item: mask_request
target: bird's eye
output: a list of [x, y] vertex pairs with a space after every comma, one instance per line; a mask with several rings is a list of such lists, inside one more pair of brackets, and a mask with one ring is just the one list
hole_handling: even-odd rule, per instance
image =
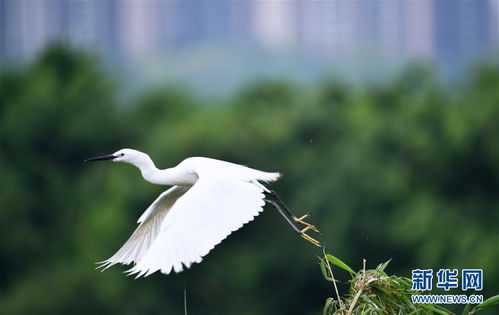
[[126, 154], [123, 153], [121, 153], [120, 156], [122, 157]]

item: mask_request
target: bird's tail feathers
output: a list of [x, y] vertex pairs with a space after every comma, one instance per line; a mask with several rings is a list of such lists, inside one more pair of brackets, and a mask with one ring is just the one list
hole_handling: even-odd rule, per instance
[[268, 172], [258, 171], [258, 172], [256, 175], [256, 179], [259, 180], [266, 182], [272, 182], [277, 180], [281, 175], [280, 173], [276, 172]]

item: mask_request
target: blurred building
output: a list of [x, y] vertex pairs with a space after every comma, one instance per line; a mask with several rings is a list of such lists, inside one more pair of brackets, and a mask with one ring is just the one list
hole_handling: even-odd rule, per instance
[[302, 47], [333, 56], [347, 54], [353, 51], [368, 48], [375, 48], [401, 56], [409, 56], [432, 55], [432, 1], [314, 1], [310, 2], [300, 1], [296, 6], [296, 25], [299, 43]]
[[278, 48], [282, 47], [289, 48], [294, 46], [298, 37], [295, 31], [296, 24], [298, 20], [293, 13], [296, 7], [295, 3], [288, 1], [258, 1], [253, 4], [253, 18], [251, 26], [255, 34], [255, 40], [260, 44], [269, 48]]
[[445, 61], [444, 65], [450, 69], [456, 69], [461, 64], [470, 62], [497, 47], [497, 17], [494, 13], [494, 2], [497, 6], [497, 1], [437, 1], [434, 4], [434, 19], [435, 21], [433, 39], [435, 44], [435, 52], [437, 59], [443, 62]]
[[499, 0], [469, 1], [447, 1], [443, 0], [407, 1], [238, 1], [231, 0], [215, 1], [204, 0], [198, 1], [115, 1], [111, 0], [91, 1], [45, 0], [0, 0], [0, 33], [1, 57], [13, 60], [27, 60], [54, 39], [63, 38], [77, 46], [91, 49], [112, 57], [116, 55], [136, 61], [167, 53], [173, 53], [202, 46], [238, 45], [266, 50], [277, 50], [301, 53], [333, 63], [345, 56], [352, 56], [359, 52], [376, 51], [394, 59], [407, 60], [417, 57], [430, 57], [445, 68], [456, 68], [477, 58], [498, 51], [499, 41]]

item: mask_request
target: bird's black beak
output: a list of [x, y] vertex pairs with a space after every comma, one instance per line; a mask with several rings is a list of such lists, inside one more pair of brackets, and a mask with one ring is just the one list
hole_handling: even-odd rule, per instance
[[109, 155], [99, 156], [86, 159], [84, 162], [99, 161], [104, 160], [111, 160], [118, 157], [112, 154]]

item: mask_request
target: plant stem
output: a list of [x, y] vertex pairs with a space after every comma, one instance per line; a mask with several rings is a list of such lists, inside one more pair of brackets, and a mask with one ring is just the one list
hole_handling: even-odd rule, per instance
[[[361, 283], [360, 287], [351, 303], [350, 307], [347, 313], [347, 315], [351, 315], [360, 296], [363, 291], [364, 285]], [[366, 273], [366, 259], [363, 259], [363, 270], [362, 279], [363, 281]]]
[[341, 300], [334, 276], [330, 265], [328, 260], [326, 256], [325, 247], [325, 245], [323, 248], [323, 252], [326, 263], [331, 274], [331, 278], [333, 279], [333, 285], [338, 299], [339, 305], [340, 303], [340, 308], [343, 308], [342, 302]]
[[184, 315], [187, 315], [187, 302], [186, 291], [186, 287], [184, 287]]
[[347, 315], [351, 315], [360, 296], [363, 291], [363, 290], [361, 287], [355, 296], [353, 300], [347, 313]]

